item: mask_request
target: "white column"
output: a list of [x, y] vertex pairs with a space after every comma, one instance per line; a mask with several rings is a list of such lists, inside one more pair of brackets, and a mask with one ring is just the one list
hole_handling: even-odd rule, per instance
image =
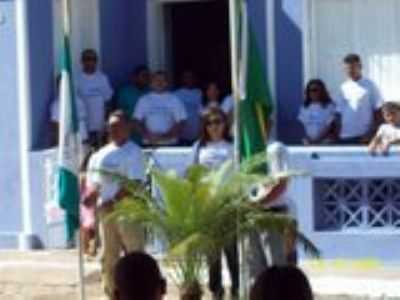
[[30, 249], [32, 246], [32, 242], [31, 238], [33, 233], [32, 216], [30, 188], [30, 178], [29, 155], [31, 144], [31, 96], [30, 73], [29, 44], [27, 0], [15, 0], [16, 10], [16, 24], [17, 46], [17, 76], [19, 120], [20, 150], [21, 195], [22, 197], [21, 201], [22, 233], [20, 236], [19, 247], [22, 250]]
[[273, 126], [271, 132], [271, 138], [276, 140], [277, 134], [277, 125], [278, 119], [277, 115], [278, 105], [276, 79], [276, 43], [275, 36], [276, 38], [275, 29], [275, 0], [267, 0], [266, 5], [266, 30], [267, 63], [267, 70], [268, 78], [272, 100], [274, 105], [274, 109], [272, 118]]

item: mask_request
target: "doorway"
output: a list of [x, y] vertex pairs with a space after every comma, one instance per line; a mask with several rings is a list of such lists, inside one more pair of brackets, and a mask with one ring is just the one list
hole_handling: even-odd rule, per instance
[[[164, 1], [161, 10], [162, 22], [158, 21], [160, 26], [157, 34], [158, 40], [163, 43], [151, 47], [164, 47], [157, 60], [165, 60], [157, 65], [168, 70], [172, 75], [175, 83], [179, 83], [179, 79], [183, 71], [187, 70], [191, 70], [195, 72], [201, 84], [210, 81], [216, 81], [220, 84], [223, 91], [228, 93], [230, 86], [229, 15], [228, 0], [192, 1], [184, 1]], [[157, 49], [150, 50], [150, 53], [157, 53]]]

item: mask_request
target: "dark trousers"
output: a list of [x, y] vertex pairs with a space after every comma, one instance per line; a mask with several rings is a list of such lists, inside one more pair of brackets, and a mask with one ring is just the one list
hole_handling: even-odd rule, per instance
[[[239, 284], [239, 260], [237, 242], [224, 248], [223, 251], [226, 257], [229, 271], [232, 284], [231, 288], [231, 292], [234, 296], [238, 294]], [[212, 293], [223, 295], [224, 291], [222, 279], [222, 254], [217, 257], [209, 261], [209, 288]]]

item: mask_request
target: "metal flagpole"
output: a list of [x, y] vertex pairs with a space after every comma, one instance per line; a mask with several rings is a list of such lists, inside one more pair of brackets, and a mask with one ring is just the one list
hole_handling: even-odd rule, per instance
[[[78, 273], [79, 289], [78, 291], [80, 300], [86, 300], [86, 294], [84, 280], [84, 272], [85, 274], [84, 265], [83, 252], [81, 238], [81, 231], [80, 226], [76, 238], [78, 249]], [[63, 0], [63, 12], [64, 42], [66, 37], [69, 38], [71, 37], [71, 9], [70, 0]], [[81, 161], [81, 156], [78, 160]], [[72, 41], [69, 42], [72, 43]]]
[[[237, 0], [229, 0], [230, 31], [230, 40], [231, 62], [231, 78], [232, 96], [234, 104], [234, 116], [233, 120], [234, 132], [234, 160], [236, 168], [240, 168], [240, 112], [241, 90], [239, 84], [239, 48], [238, 37], [239, 33], [238, 18], [238, 11]], [[239, 242], [239, 255], [240, 297], [242, 299], [247, 299], [248, 292], [247, 287], [246, 264], [244, 260], [245, 254], [245, 242], [242, 238]]]

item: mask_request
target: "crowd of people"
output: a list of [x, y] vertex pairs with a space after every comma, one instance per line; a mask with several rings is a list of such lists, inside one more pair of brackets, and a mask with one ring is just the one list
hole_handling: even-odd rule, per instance
[[[147, 67], [139, 66], [130, 74], [129, 83], [118, 90], [114, 91], [107, 77], [98, 67], [98, 57], [94, 50], [88, 49], [82, 52], [81, 63], [81, 71], [76, 79], [76, 99], [82, 139], [85, 144], [97, 148], [106, 142], [106, 124], [107, 112], [118, 109], [125, 113], [132, 126], [131, 140], [141, 146], [190, 146], [201, 136], [201, 118], [210, 108], [218, 107], [226, 114], [229, 124], [232, 124], [234, 102], [231, 95], [224, 95], [217, 81], [212, 81], [202, 85], [198, 84], [195, 73], [189, 70], [183, 73], [177, 88], [173, 90], [168, 74], [162, 71], [151, 73]], [[386, 153], [390, 145], [400, 142], [400, 102], [396, 99], [384, 99], [376, 84], [362, 74], [362, 61], [358, 54], [349, 54], [343, 59], [345, 75], [347, 79], [341, 86], [335, 98], [331, 97], [324, 82], [319, 79], [311, 79], [305, 88], [304, 101], [299, 110], [298, 120], [304, 129], [303, 145], [321, 145], [334, 144], [345, 145], [370, 144], [371, 153]], [[54, 129], [54, 140], [56, 143], [59, 118], [58, 98], [51, 104], [51, 119]]]
[[[217, 168], [226, 161], [233, 158], [233, 148], [231, 132], [233, 101], [229, 94], [224, 98], [217, 82], [207, 83], [203, 91], [197, 86], [195, 74], [190, 71], [184, 72], [180, 87], [172, 93], [167, 73], [160, 71], [152, 73], [144, 66], [136, 68], [132, 74], [130, 84], [114, 93], [107, 76], [98, 69], [96, 52], [89, 49], [82, 52], [82, 73], [76, 78], [76, 100], [82, 141], [97, 151], [84, 161], [82, 171], [82, 237], [86, 253], [93, 254], [95, 246], [90, 243], [96, 234], [96, 227], [98, 222], [100, 243], [102, 247], [101, 259], [104, 289], [111, 300], [117, 292], [117, 299], [131, 299], [123, 294], [133, 288], [125, 281], [130, 271], [123, 268], [125, 264], [135, 264], [135, 259], [129, 256], [118, 264], [121, 253], [144, 252], [146, 243], [144, 228], [139, 224], [128, 224], [121, 220], [108, 221], [107, 216], [113, 212], [116, 204], [124, 198], [127, 192], [110, 174], [117, 174], [141, 183], [145, 182], [145, 168], [142, 147], [185, 145], [192, 145], [192, 154], [190, 164], [200, 164], [212, 169]], [[362, 76], [362, 66], [360, 56], [351, 54], [344, 58], [345, 71], [348, 79], [341, 87], [339, 98], [334, 101], [330, 96], [324, 82], [318, 79], [311, 80], [306, 87], [304, 103], [301, 107], [298, 120], [303, 124], [305, 131], [304, 145], [337, 143], [343, 145], [369, 143], [371, 153], [387, 153], [390, 145], [400, 141], [400, 103], [395, 101], [384, 101], [376, 85], [370, 80]], [[249, 258], [251, 277], [255, 280], [270, 265], [296, 265], [297, 259], [293, 238], [289, 236], [275, 236], [271, 231], [266, 239], [263, 234], [255, 233], [250, 237], [251, 251]], [[270, 213], [288, 213], [288, 200], [285, 195], [289, 182], [281, 180], [260, 198], [260, 205]], [[233, 243], [224, 249], [231, 277], [231, 295], [237, 299], [239, 288], [239, 262], [237, 244]], [[221, 258], [209, 263], [209, 288], [215, 300], [222, 299], [225, 292], [222, 280]], [[57, 128], [59, 117], [59, 100], [52, 103], [52, 120]], [[286, 166], [280, 161], [275, 161], [272, 152], [270, 166], [276, 172], [284, 171]], [[165, 284], [155, 266], [149, 259], [159, 284], [159, 295], [163, 294]], [[253, 295], [262, 295], [267, 287], [256, 282]], [[282, 276], [282, 271], [270, 269], [264, 277]], [[280, 146], [268, 146], [268, 151], [283, 151]], [[273, 260], [268, 261], [264, 250], [268, 246]], [[252, 296], [253, 300], [264, 299], [260, 296]]]
[[362, 75], [362, 62], [360, 56], [356, 54], [349, 54], [343, 59], [347, 79], [341, 86], [337, 99], [332, 99], [323, 81], [319, 79], [311, 80], [306, 86], [304, 102], [300, 110], [298, 119], [304, 127], [305, 137], [302, 142], [306, 145], [336, 144], [343, 145], [356, 145], [369, 144], [370, 153], [377, 153], [386, 154], [391, 144], [398, 144], [400, 140], [400, 99], [384, 99], [377, 85], [371, 80]]
[[[169, 76], [166, 72], [162, 71], [151, 73], [147, 67], [138, 65], [129, 77], [129, 83], [118, 90], [114, 91], [107, 76], [98, 68], [98, 58], [96, 52], [90, 48], [82, 52], [81, 61], [81, 70], [75, 80], [76, 100], [80, 125], [80, 131], [83, 143], [97, 149], [106, 142], [106, 119], [109, 112], [118, 109], [124, 112], [131, 123], [132, 129], [132, 141], [141, 146], [159, 146], [192, 145], [200, 136], [201, 117], [209, 108], [219, 107], [231, 118], [233, 107], [233, 102], [230, 96], [224, 96], [217, 82], [208, 82], [203, 90], [198, 87], [196, 76], [191, 70], [183, 72], [179, 87], [172, 91]], [[57, 137], [59, 118], [59, 102], [56, 98], [51, 105], [51, 119], [54, 135], [53, 143], [57, 143]]]

